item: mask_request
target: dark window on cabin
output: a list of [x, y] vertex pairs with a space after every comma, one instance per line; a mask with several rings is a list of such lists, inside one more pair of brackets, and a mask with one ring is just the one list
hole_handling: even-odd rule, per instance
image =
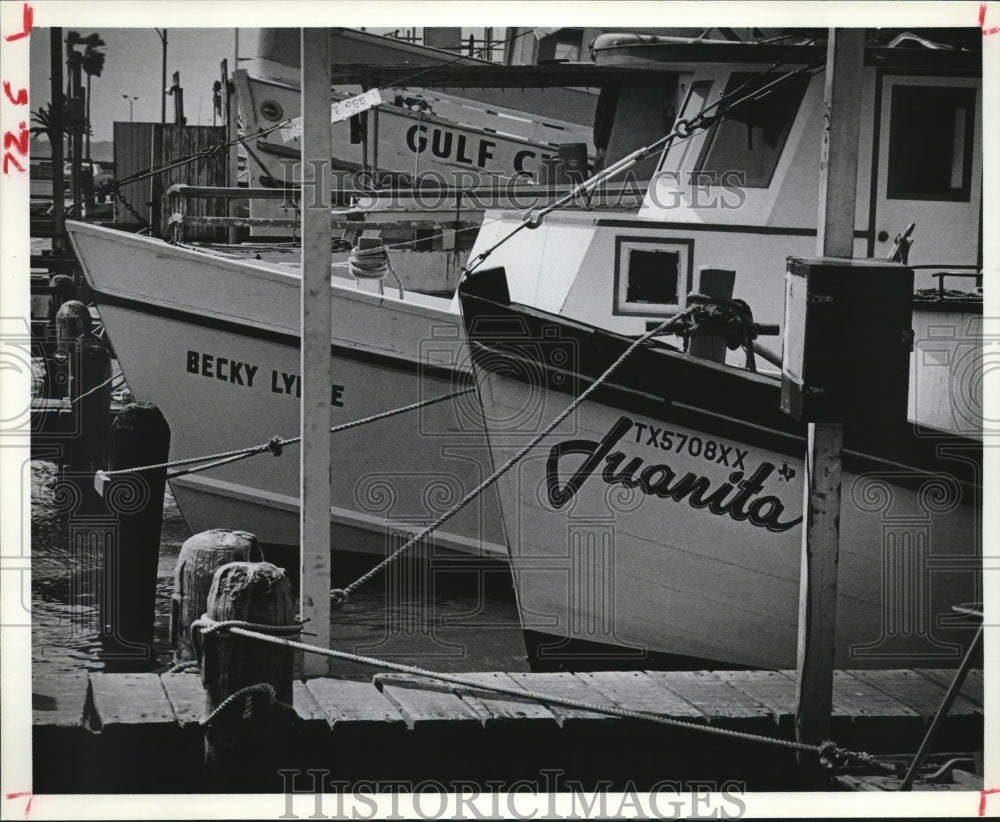
[[731, 107], [722, 109], [719, 113], [723, 115], [709, 131], [695, 170], [716, 175], [717, 180], [723, 173], [734, 171], [745, 174], [745, 186], [753, 188], [765, 188], [769, 185], [808, 84], [808, 77], [799, 77], [785, 81], [762, 97], [751, 102], [740, 104], [740, 100], [778, 79], [772, 75], [765, 78], [749, 73], [735, 73], [730, 76], [724, 92], [726, 99], [732, 94]]
[[915, 86], [899, 86], [892, 89], [887, 196], [892, 199], [947, 200], [968, 201], [970, 197], [976, 89]]
[[625, 299], [626, 303], [667, 304], [676, 304], [678, 300], [678, 277], [680, 261], [680, 254], [676, 251], [631, 249], [628, 255], [628, 268]]
[[542, 38], [539, 42], [537, 53], [537, 61], [540, 65], [543, 61], [557, 60], [565, 60], [575, 62], [580, 61], [582, 52], [583, 40], [583, 29], [564, 28]]
[[412, 244], [412, 250], [421, 252], [437, 250], [435, 241], [438, 237], [438, 233], [435, 229], [415, 228], [414, 242]]

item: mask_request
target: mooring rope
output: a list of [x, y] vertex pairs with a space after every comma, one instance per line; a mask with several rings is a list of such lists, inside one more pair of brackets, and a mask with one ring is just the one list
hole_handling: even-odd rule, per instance
[[687, 295], [688, 310], [677, 317], [685, 317], [683, 327], [673, 332], [684, 338], [684, 349], [686, 353], [691, 338], [711, 334], [718, 335], [724, 339], [728, 348], [732, 350], [742, 347], [746, 356], [746, 369], [752, 372], [757, 372], [753, 346], [753, 342], [757, 337], [752, 311], [749, 305], [741, 299], [728, 299], [693, 293]]
[[[543, 704], [557, 704], [630, 719], [637, 719], [720, 736], [816, 754], [831, 766], [853, 761], [877, 767], [896, 769], [875, 759], [871, 754], [849, 750], [829, 741], [819, 744], [806, 743], [710, 725], [703, 725], [655, 713], [590, 702], [570, 697], [549, 694], [520, 687], [481, 682], [461, 675], [432, 671], [414, 666], [313, 645], [275, 635], [279, 633], [290, 633], [301, 629], [300, 625], [274, 626], [243, 622], [238, 620], [215, 621], [206, 614], [192, 624], [192, 630], [199, 629], [204, 633], [226, 631], [235, 635], [320, 655], [442, 681], [474, 690], [488, 690], [523, 699], [531, 699]], [[201, 723], [205, 724], [227, 704], [248, 690], [242, 689], [226, 699]]]
[[344, 606], [352, 592], [366, 583], [395, 561], [405, 552], [434, 531], [499, 479], [546, 437], [583, 402], [636, 350], [651, 339], [668, 331], [683, 330], [688, 317], [688, 311], [664, 321], [638, 338], [599, 376], [586, 389], [525, 445], [477, 486], [467, 493], [454, 505], [414, 535], [410, 539], [363, 575], [345, 587], [331, 590], [331, 605], [335, 610]]
[[397, 286], [400, 300], [404, 299], [404, 290], [400, 279], [393, 267], [390, 259], [387, 246], [383, 244], [369, 249], [352, 248], [351, 253], [347, 260], [349, 273], [358, 281], [365, 279], [378, 281], [380, 295], [384, 294], [383, 281], [387, 275], [391, 275]]
[[[167, 480], [188, 474], [206, 470], [243, 459], [261, 453], [270, 452], [276, 456], [280, 456], [285, 446], [295, 444], [301, 441], [301, 436], [284, 439], [275, 435], [266, 443], [211, 455], [182, 459], [132, 468], [96, 472], [101, 476], [106, 477], [191, 465], [198, 466], [169, 474]], [[416, 402], [338, 425], [329, 429], [329, 434], [334, 434], [458, 397], [476, 390], [471, 387], [436, 397]], [[204, 465], [196, 465], [207, 461], [211, 461]]]
[[276, 705], [277, 697], [275, 689], [270, 683], [262, 682], [241, 688], [226, 698], [206, 716], [199, 720], [199, 725], [209, 725], [217, 717], [242, 697], [247, 697], [242, 716], [243, 719], [251, 719], [253, 710], [253, 696], [260, 694], [266, 699], [266, 706]]
[[112, 383], [117, 379], [122, 378], [122, 384], [124, 384], [124, 379], [121, 374], [115, 374], [110, 377], [101, 383], [93, 387], [87, 391], [74, 398], [69, 399], [70, 404], [73, 404], [87, 397]]

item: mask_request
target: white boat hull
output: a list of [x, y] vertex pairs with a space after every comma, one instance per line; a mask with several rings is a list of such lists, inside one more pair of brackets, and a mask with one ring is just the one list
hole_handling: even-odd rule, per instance
[[[639, 657], [651, 651], [720, 663], [779, 669], [795, 668], [800, 579], [805, 442], [797, 426], [779, 413], [777, 381], [648, 347], [638, 352], [497, 483], [524, 629], [548, 636], [535, 651], [539, 657], [579, 664], [581, 656]], [[845, 452], [841, 507], [836, 665], [847, 668], [940, 667], [956, 665], [973, 629], [951, 612], [951, 606], [981, 598], [981, 445], [975, 441], [924, 430], [939, 446], [897, 426], [883, 433], [855, 432]], [[628, 345], [627, 339], [484, 295], [498, 272], [475, 274], [463, 287], [462, 303], [494, 465], [504, 465], [534, 435], [553, 421]], [[489, 317], [486, 333], [475, 330], [481, 317]]]
[[[69, 231], [126, 379], [136, 399], [158, 405], [172, 429], [171, 459], [208, 455], [298, 435], [299, 276], [287, 267], [217, 257], [137, 236], [81, 224], [70, 224]], [[488, 457], [475, 398], [469, 394], [332, 436], [333, 486], [331, 525], [334, 550], [384, 553], [394, 531], [419, 528], [448, 508], [487, 474]], [[370, 293], [334, 280], [331, 409], [332, 426], [469, 387], [459, 322], [445, 301], [409, 293], [403, 301]], [[172, 480], [170, 485], [190, 529], [237, 528], [254, 532], [263, 543], [299, 545], [299, 450], [291, 444], [280, 457], [265, 454]], [[433, 542], [442, 548], [498, 558], [506, 557], [495, 492], [491, 490], [458, 514], [437, 533]]]

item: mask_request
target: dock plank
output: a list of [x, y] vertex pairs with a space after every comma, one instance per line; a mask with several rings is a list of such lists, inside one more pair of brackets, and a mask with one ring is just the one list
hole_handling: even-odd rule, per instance
[[153, 673], [139, 674], [107, 674], [99, 673], [89, 676], [90, 687], [86, 714], [89, 727], [93, 730], [106, 730], [129, 726], [174, 725], [176, 718], [159, 676]]
[[[984, 689], [983, 670], [969, 670], [959, 694], [982, 709], [984, 705]], [[915, 669], [917, 673], [946, 688], [951, 684], [955, 674], [955, 669]]]
[[305, 684], [306, 689], [315, 700], [331, 730], [364, 730], [375, 727], [391, 729], [404, 727], [404, 720], [396, 706], [389, 702], [372, 683], [322, 678], [308, 680]]
[[449, 684], [416, 675], [394, 674], [377, 674], [374, 678], [375, 683], [385, 697], [398, 708], [409, 728], [415, 730], [447, 725], [454, 726], [461, 723], [472, 722], [479, 724], [479, 716], [455, 694]]
[[[533, 673], [517, 672], [509, 674], [510, 678], [526, 690], [558, 697], [573, 699], [599, 705], [608, 702], [604, 695], [585, 680], [571, 673], [559, 672], [547, 672]], [[589, 722], [616, 722], [620, 717], [546, 701], [545, 705], [562, 728], [584, 721]]]
[[89, 686], [87, 674], [52, 674], [32, 677], [32, 725], [42, 725], [50, 727], [84, 727], [84, 710]]
[[326, 727], [326, 715], [324, 711], [307, 687], [305, 683], [298, 679], [294, 679], [292, 684], [293, 694], [293, 706], [300, 720], [308, 724], [321, 724]]
[[614, 704], [624, 709], [655, 713], [674, 718], [703, 723], [706, 721], [705, 715], [689, 702], [663, 687], [647, 674], [639, 671], [600, 671], [576, 674], [577, 676], [587, 682]]
[[832, 715], [854, 719], [858, 717], [919, 717], [917, 712], [891, 695], [886, 693], [849, 671], [834, 670]]
[[710, 671], [651, 671], [646, 673], [659, 684], [691, 704], [706, 716], [710, 725], [717, 720], [772, 720], [772, 712], [768, 707]]
[[[924, 717], [933, 717], [942, 703], [946, 692], [946, 687], [911, 670], [851, 670], [853, 676], [894, 697]], [[959, 693], [949, 711], [949, 716], [982, 716], [982, 708]]]
[[[556, 717], [546, 706], [531, 698], [519, 698], [511, 695], [488, 690], [479, 690], [453, 685], [453, 690], [479, 717], [484, 727], [489, 727], [497, 723], [516, 721], [533, 725], [555, 727], [557, 723]], [[522, 687], [504, 672], [463, 673], [465, 678], [486, 684], [493, 684], [511, 688]]]
[[716, 671], [716, 675], [721, 679], [765, 706], [769, 709], [775, 722], [779, 724], [794, 722], [797, 704], [795, 672], [773, 671]]
[[161, 683], [174, 713], [177, 722], [183, 727], [199, 724], [201, 719], [206, 715], [206, 699], [205, 690], [200, 676], [186, 673], [161, 674]]

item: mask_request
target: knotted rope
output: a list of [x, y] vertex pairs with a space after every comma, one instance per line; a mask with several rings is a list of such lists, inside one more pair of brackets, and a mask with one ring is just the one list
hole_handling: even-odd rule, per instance
[[387, 275], [391, 275], [395, 282], [398, 289], [400, 299], [404, 298], [404, 291], [399, 277], [392, 266], [387, 246], [383, 244], [372, 248], [362, 249], [356, 247], [352, 248], [348, 261], [348, 271], [356, 280], [371, 279], [378, 281], [380, 296], [384, 293], [382, 282]]
[[690, 338], [709, 334], [722, 337], [730, 351], [742, 347], [746, 354], [746, 368], [753, 372], [757, 371], [752, 342], [758, 337], [750, 305], [740, 299], [725, 299], [692, 293], [687, 296], [688, 308], [674, 318], [676, 324], [671, 327], [672, 332], [684, 339], [684, 351], [687, 352]]

